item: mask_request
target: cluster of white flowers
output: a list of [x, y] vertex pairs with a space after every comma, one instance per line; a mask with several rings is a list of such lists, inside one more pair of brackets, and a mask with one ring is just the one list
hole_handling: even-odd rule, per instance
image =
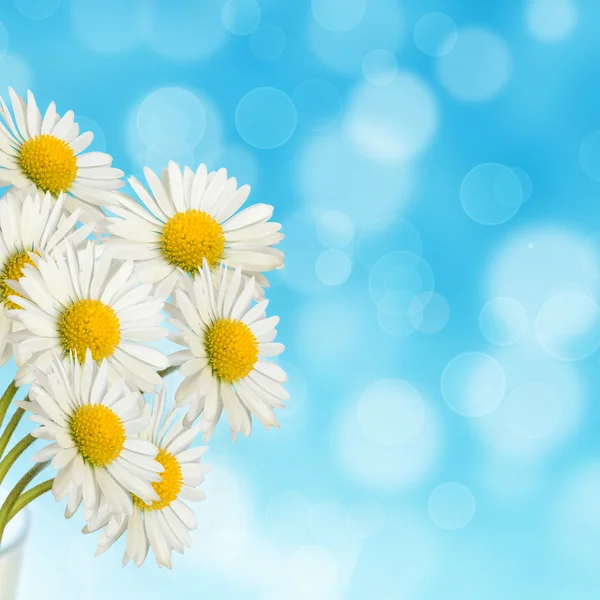
[[[94, 135], [80, 132], [72, 111], [60, 117], [53, 102], [42, 116], [30, 91], [25, 100], [10, 90], [11, 110], [0, 97], [0, 184], [11, 186], [0, 202], [0, 359], [3, 364], [13, 355], [17, 364], [16, 386], [31, 385], [27, 399], [17, 403], [38, 425], [31, 435], [48, 443], [33, 456], [39, 464], [48, 461], [57, 472], [51, 488], [56, 500], [66, 499], [66, 517], [74, 515], [82, 504], [85, 532], [99, 531], [98, 554], [126, 534], [125, 560], [141, 566], [151, 548], [158, 564], [171, 567], [171, 551], [184, 552], [197, 521], [187, 503], [205, 498], [199, 487], [208, 469], [200, 461], [206, 447], [192, 445], [198, 435], [208, 442], [224, 410], [234, 441], [238, 433], [250, 435], [253, 416], [268, 428], [278, 425], [274, 412], [287, 399], [285, 371], [269, 359], [283, 352], [283, 345], [275, 341], [278, 318], [266, 316], [265, 272], [283, 267], [283, 253], [274, 247], [282, 238], [280, 224], [270, 221], [274, 208], [262, 203], [243, 208], [251, 190], [228, 177], [225, 168], [212, 173], [202, 164], [195, 170], [170, 162], [160, 176], [145, 168], [145, 184], [132, 177], [128, 180], [138, 200], [117, 191], [124, 183], [109, 154], [86, 151]], [[176, 368], [184, 379], [169, 404], [163, 377]], [[183, 348], [169, 356], [160, 350], [160, 340], [167, 338]]]

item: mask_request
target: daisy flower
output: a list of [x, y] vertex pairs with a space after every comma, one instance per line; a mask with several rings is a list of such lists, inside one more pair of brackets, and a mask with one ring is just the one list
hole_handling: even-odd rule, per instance
[[171, 339], [188, 348], [170, 356], [172, 364], [180, 364], [179, 374], [185, 378], [174, 395], [177, 405], [190, 404], [185, 423], [192, 422], [203, 412], [202, 422], [205, 441], [210, 439], [224, 407], [234, 442], [239, 431], [247, 437], [251, 431], [251, 415], [255, 416], [265, 427], [278, 426], [273, 407], [284, 408], [283, 401], [289, 397], [282, 385], [287, 379], [286, 373], [276, 364], [263, 359], [281, 354], [284, 348], [283, 344], [274, 342], [279, 317], [265, 317], [268, 300], [263, 300], [251, 307], [254, 281], [243, 281], [240, 268], [236, 268], [231, 280], [226, 275], [226, 267], [221, 268], [216, 285], [206, 261], [200, 277], [183, 281], [182, 287], [174, 291], [174, 304], [164, 306], [173, 317], [169, 320], [178, 330], [171, 334]]
[[7, 317], [7, 310], [20, 308], [8, 298], [16, 293], [7, 282], [13, 280], [17, 280], [22, 276], [24, 264], [34, 264], [30, 254], [39, 255], [63, 251], [67, 242], [79, 247], [93, 230], [93, 224], [89, 224], [76, 229], [76, 224], [79, 217], [80, 208], [69, 216], [64, 212], [65, 197], [61, 194], [56, 203], [50, 194], [40, 195], [26, 195], [21, 191], [7, 193], [0, 201], [0, 364], [4, 365], [11, 355], [11, 346], [7, 341], [7, 336], [12, 332], [22, 327]]
[[55, 103], [51, 102], [42, 118], [32, 93], [28, 91], [26, 100], [9, 88], [12, 114], [4, 100], [0, 97], [0, 180], [17, 188], [39, 190], [57, 197], [61, 192], [70, 194], [69, 209], [77, 206], [77, 199], [85, 204], [88, 213], [94, 214], [96, 219], [104, 215], [98, 206], [115, 204], [116, 199], [115, 190], [124, 185], [122, 171], [112, 167], [112, 156], [99, 152], [84, 152], [93, 140], [93, 133], [88, 131], [81, 134], [72, 110], [61, 116], [57, 113]]
[[155, 391], [162, 381], [157, 371], [168, 367], [168, 359], [163, 353], [143, 343], [164, 338], [167, 330], [161, 326], [163, 301], [151, 296], [151, 284], [140, 285], [133, 274], [133, 263], [114, 260], [97, 245], [91, 242], [78, 254], [70, 244], [66, 247], [66, 256], [37, 258], [34, 265], [24, 265], [22, 278], [18, 282], [9, 281], [9, 286], [19, 294], [9, 296], [9, 300], [21, 308], [8, 311], [8, 316], [24, 326], [24, 330], [10, 336], [18, 353], [28, 357], [20, 366], [15, 380], [18, 386], [31, 382], [33, 366], [44, 372], [55, 353], [66, 359], [73, 354], [82, 364], [90, 356], [97, 362], [106, 361], [111, 378], [120, 376], [129, 384], [143, 391]]
[[238, 189], [236, 179], [228, 177], [225, 169], [209, 173], [202, 163], [195, 173], [186, 166], [182, 172], [179, 166], [171, 160], [161, 179], [149, 168], [144, 171], [150, 192], [134, 176], [128, 180], [142, 204], [120, 194], [120, 206], [109, 208], [117, 217], [110, 218], [107, 228], [114, 236], [106, 241], [118, 249], [118, 256], [139, 261], [142, 281], [157, 284], [157, 295], [166, 299], [173, 289], [180, 274], [197, 275], [205, 259], [213, 270], [225, 263], [234, 268], [239, 266], [246, 278], [255, 277], [257, 297], [262, 294], [262, 286], [268, 286], [268, 280], [260, 273], [283, 267], [283, 252], [272, 247], [282, 239], [279, 223], [269, 222], [274, 207], [266, 204], [256, 204], [239, 211], [251, 192], [247, 184]]
[[88, 533], [104, 527], [98, 543], [96, 555], [102, 554], [126, 532], [126, 545], [123, 566], [131, 560], [139, 567], [144, 561], [150, 547], [158, 565], [171, 569], [171, 555], [173, 550], [181, 554], [191, 545], [189, 532], [197, 527], [196, 517], [185, 501], [202, 501], [205, 497], [204, 492], [196, 488], [201, 484], [210, 468], [199, 463], [207, 447], [189, 447], [199, 432], [199, 427], [185, 427], [175, 411], [166, 412], [166, 390], [164, 387], [156, 397], [148, 429], [140, 436], [160, 448], [156, 459], [164, 468], [161, 481], [152, 484], [159, 499], [148, 503], [135, 496], [133, 500], [134, 507], [132, 515], [115, 515], [105, 510], [87, 525], [83, 532]]
[[139, 392], [131, 392], [122, 380], [109, 383], [107, 361], [98, 366], [89, 356], [84, 365], [71, 359], [66, 366], [60, 358], [55, 356], [45, 372], [38, 371], [30, 392], [31, 400], [17, 403], [32, 414], [32, 420], [40, 425], [31, 433], [35, 437], [52, 441], [33, 456], [35, 462], [52, 461], [51, 465], [57, 472], [52, 489], [56, 501], [67, 498], [66, 517], [70, 519], [83, 501], [85, 518], [92, 520], [104, 504], [116, 513], [133, 514], [132, 493], [148, 502], [155, 502], [160, 498], [152, 486], [161, 479], [163, 467], [156, 459], [159, 449], [148, 440], [139, 438], [138, 434], [148, 426], [148, 419], [144, 417]]

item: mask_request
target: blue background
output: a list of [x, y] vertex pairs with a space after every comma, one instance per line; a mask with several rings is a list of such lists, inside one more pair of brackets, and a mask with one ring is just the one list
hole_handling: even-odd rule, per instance
[[93, 149], [107, 151], [127, 174], [140, 174], [144, 164], [159, 169], [171, 158], [194, 167], [202, 161], [253, 185], [252, 201], [271, 203], [284, 226], [287, 269], [272, 276], [270, 313], [281, 315], [280, 338], [288, 346], [281, 362], [289, 373], [290, 404], [280, 417], [281, 428], [231, 442], [221, 422], [206, 458], [214, 466], [205, 487], [209, 498], [196, 508], [200, 523], [192, 549], [169, 572], [148, 561], [142, 569], [120, 568], [120, 547], [94, 560], [94, 539], [80, 535], [81, 520], [64, 521], [61, 507], [45, 496], [34, 508], [19, 599], [115, 599], [380, 600], [593, 598], [600, 588], [600, 474], [597, 396], [600, 335], [600, 252], [597, 220], [600, 177], [600, 5], [592, 0], [515, 0], [500, 3], [451, 0], [203, 0], [10, 0], [0, 10], [0, 89], [33, 90], [42, 110], [51, 100], [97, 134]]

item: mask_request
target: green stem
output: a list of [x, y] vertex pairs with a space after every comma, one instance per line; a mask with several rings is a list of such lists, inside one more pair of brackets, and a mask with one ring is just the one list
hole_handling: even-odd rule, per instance
[[158, 375], [162, 376], [160, 377], [165, 377], [170, 374], [176, 371], [179, 368], [176, 366], [170, 366], [160, 371], [158, 371]]
[[32, 435], [28, 434], [12, 448], [0, 463], [0, 485], [1, 485], [9, 469], [23, 452], [36, 440]]
[[6, 414], [15, 395], [18, 389], [13, 380], [7, 388], [0, 399], [0, 428], [2, 424]]
[[6, 499], [0, 510], [0, 547], [2, 540], [3, 534], [9, 519], [12, 510], [22, 492], [29, 484], [49, 463], [49, 461], [37, 464], [33, 467], [19, 480]]
[[54, 479], [48, 479], [20, 495], [14, 504], [10, 512], [7, 523], [11, 521], [13, 517], [31, 502], [52, 489]]
[[14, 432], [25, 412], [23, 408], [18, 408], [13, 415], [10, 420], [5, 429], [0, 436], [0, 458], [1, 458]]

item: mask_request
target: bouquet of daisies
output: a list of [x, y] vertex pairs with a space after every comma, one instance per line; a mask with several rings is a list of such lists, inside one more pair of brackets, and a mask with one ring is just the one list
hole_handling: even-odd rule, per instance
[[[98, 554], [125, 536], [124, 561], [142, 565], [150, 548], [158, 564], [170, 567], [172, 550], [183, 553], [197, 522], [189, 504], [205, 498], [200, 487], [209, 468], [200, 461], [207, 447], [193, 444], [200, 435], [206, 444], [224, 412], [233, 437], [251, 434], [253, 416], [267, 428], [278, 425], [274, 412], [287, 398], [284, 371], [271, 359], [284, 350], [275, 340], [278, 317], [267, 317], [266, 272], [283, 267], [283, 253], [274, 247], [283, 237], [278, 223], [270, 221], [274, 207], [261, 203], [243, 208], [251, 190], [228, 177], [225, 168], [212, 173], [202, 164], [195, 170], [171, 162], [160, 176], [145, 168], [145, 182], [128, 179], [137, 200], [120, 193], [123, 172], [113, 167], [111, 155], [86, 150], [94, 138], [92, 132], [80, 132], [72, 111], [60, 116], [52, 102], [42, 116], [30, 91], [23, 99], [10, 90], [11, 109], [0, 97], [0, 183], [11, 187], [0, 201], [0, 358], [3, 364], [14, 355], [18, 373], [0, 400], [0, 485], [18, 457], [37, 441], [44, 445], [33, 455], [34, 466], [20, 478], [0, 509], [0, 544], [6, 524], [26, 505], [50, 490], [57, 501], [65, 501], [67, 519], [79, 511], [85, 520], [84, 533], [98, 532]], [[26, 412], [37, 427], [8, 449], [14, 432]], [[169, 403], [164, 377], [176, 369], [183, 379]], [[166, 338], [182, 348], [169, 356], [160, 350], [160, 341]], [[36, 484], [34, 479], [48, 465], [55, 477]], [[27, 386], [28, 394], [22, 402], [13, 400], [20, 386]]]

